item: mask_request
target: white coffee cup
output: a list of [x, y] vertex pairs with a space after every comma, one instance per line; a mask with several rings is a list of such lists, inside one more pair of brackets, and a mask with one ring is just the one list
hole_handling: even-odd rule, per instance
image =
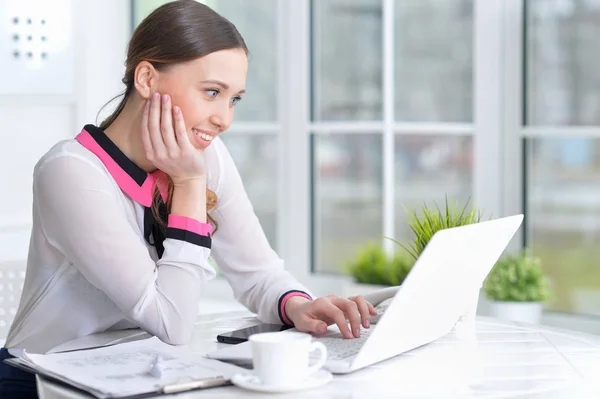
[[[325, 363], [327, 359], [327, 349], [321, 342], [312, 342], [312, 336], [306, 333], [286, 331], [279, 332], [262, 333], [251, 335], [249, 339], [252, 348], [254, 372], [261, 382], [266, 385], [289, 386], [301, 382], [310, 375], [320, 369]], [[320, 359], [314, 364], [309, 366], [309, 354], [315, 350], [320, 350]]]

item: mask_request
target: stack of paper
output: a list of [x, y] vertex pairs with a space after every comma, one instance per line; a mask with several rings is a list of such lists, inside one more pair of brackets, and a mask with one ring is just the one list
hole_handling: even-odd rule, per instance
[[[53, 378], [88, 392], [99, 398], [117, 398], [137, 395], [176, 392], [192, 389], [226, 384], [232, 375], [243, 370], [236, 366], [205, 358], [201, 355], [189, 353], [184, 347], [176, 347], [168, 345], [154, 337], [148, 339], [88, 350], [44, 355], [25, 354], [15, 362], [26, 367], [41, 375]], [[158, 356], [160, 360], [161, 375], [157, 376], [150, 370]]]

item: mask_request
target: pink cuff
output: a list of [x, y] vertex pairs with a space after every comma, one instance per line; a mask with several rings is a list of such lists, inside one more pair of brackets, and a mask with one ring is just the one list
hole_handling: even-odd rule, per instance
[[290, 321], [285, 312], [285, 306], [288, 300], [293, 297], [298, 296], [299, 296], [312, 300], [311, 296], [303, 292], [297, 291], [293, 291], [286, 294], [281, 298], [280, 303], [279, 313], [284, 324], [290, 325], [294, 324]]
[[212, 233], [212, 225], [209, 223], [202, 223], [195, 219], [183, 216], [172, 214], [170, 214], [168, 218], [168, 228], [174, 228], [188, 231], [204, 236], [210, 236]]

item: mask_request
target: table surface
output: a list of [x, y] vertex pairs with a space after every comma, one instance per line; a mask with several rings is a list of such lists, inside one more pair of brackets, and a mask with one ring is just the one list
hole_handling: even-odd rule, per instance
[[[439, 340], [410, 352], [347, 375], [335, 375], [333, 380], [325, 386], [296, 393], [267, 395], [271, 397], [296, 398], [368, 398], [372, 397], [499, 398], [600, 398], [600, 337], [561, 329], [500, 321], [492, 318], [476, 317], [474, 328], [464, 331], [458, 328]], [[218, 314], [201, 315], [196, 322], [192, 341], [188, 346], [196, 353], [206, 353], [224, 345], [215, 341], [217, 334], [259, 323], [251, 313], [235, 311]], [[263, 397], [267, 394], [255, 393], [233, 386], [228, 386], [176, 395], [177, 399], [204, 398]], [[89, 397], [38, 378], [41, 399], [67, 398], [85, 398]]]

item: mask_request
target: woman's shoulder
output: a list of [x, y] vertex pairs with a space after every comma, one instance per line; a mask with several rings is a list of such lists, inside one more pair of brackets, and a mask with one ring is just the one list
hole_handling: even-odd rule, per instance
[[96, 170], [102, 175], [106, 174], [105, 169], [100, 159], [91, 152], [82, 146], [75, 138], [62, 140], [54, 144], [47, 152], [43, 154], [35, 165], [34, 170], [34, 177], [40, 174], [43, 170], [52, 169], [61, 174], [66, 178], [71, 173], [79, 171], [83, 168]]

